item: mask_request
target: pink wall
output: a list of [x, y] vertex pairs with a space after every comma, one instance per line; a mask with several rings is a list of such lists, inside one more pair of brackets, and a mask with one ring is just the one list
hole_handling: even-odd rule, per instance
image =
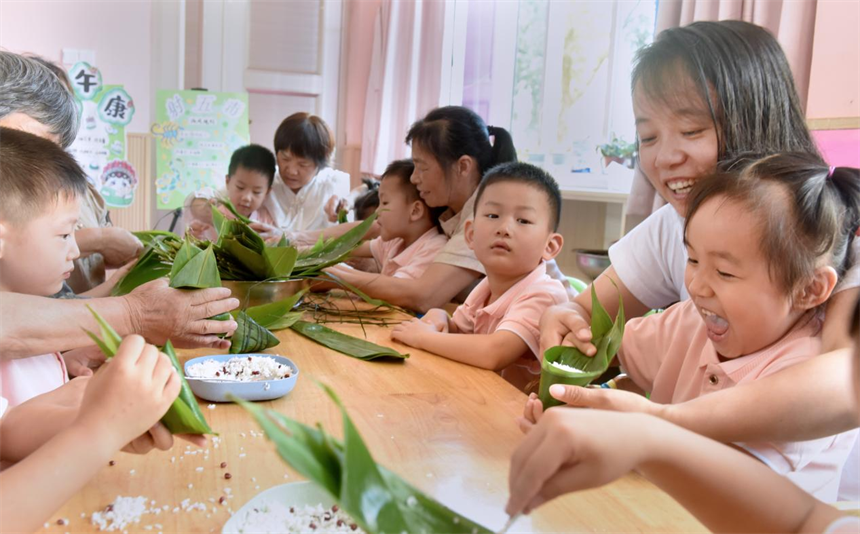
[[860, 117], [860, 31], [860, 2], [839, 0], [818, 0], [815, 27], [813, 53], [807, 110], [807, 117], [812, 118], [835, 118]]
[[837, 166], [844, 166], [860, 168], [860, 130], [856, 129], [849, 129], [845, 130], [814, 131], [813, 136], [827, 162], [832, 165]]
[[0, 2], [0, 47], [10, 51], [35, 53], [58, 63], [62, 60], [62, 48], [95, 50], [96, 66], [100, 68], [105, 84], [122, 84], [134, 100], [136, 108], [135, 115], [127, 131], [140, 133], [149, 131], [152, 90], [150, 85], [152, 30], [152, 7], [149, 1], [28, 0], [17, 2]]

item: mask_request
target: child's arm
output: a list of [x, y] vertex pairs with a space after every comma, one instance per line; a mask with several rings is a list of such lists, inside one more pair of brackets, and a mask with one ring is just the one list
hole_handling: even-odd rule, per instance
[[440, 263], [432, 263], [419, 279], [406, 279], [356, 271], [349, 272], [336, 266], [329, 271], [342, 278], [370, 296], [409, 309], [422, 312], [443, 306], [480, 277], [480, 273], [468, 269]]
[[392, 338], [408, 345], [463, 363], [489, 370], [501, 370], [512, 364], [530, 349], [518, 335], [508, 331], [499, 330], [491, 334], [467, 334], [447, 333], [438, 331], [436, 326], [427, 322], [415, 319], [397, 326], [392, 331]]
[[[843, 349], [815, 357], [753, 382], [718, 391], [678, 404], [657, 404], [632, 393], [616, 390], [567, 387], [555, 397], [571, 406], [651, 414], [720, 442], [753, 441], [794, 441], [818, 439], [856, 428], [859, 416], [851, 379], [846, 379], [853, 374], [851, 349]], [[743, 413], [744, 417], [738, 418], [737, 413]]]
[[561, 494], [603, 486], [635, 469], [674, 498], [713, 532], [821, 532], [841, 515], [838, 511], [818, 501], [795, 485], [754, 460], [730, 448], [651, 416], [587, 410], [552, 409], [547, 412], [536, 427], [525, 438], [512, 457], [509, 484], [511, 495], [506, 510], [509, 514], [526, 513]]
[[860, 288], [851, 288], [832, 295], [827, 303], [827, 312], [822, 331], [822, 352], [828, 352], [852, 346], [852, 340], [850, 336], [848, 327], [860, 295]]
[[[74, 423], [28, 457], [0, 474], [0, 515], [4, 532], [32, 532], [40, 528], [46, 519], [95, 475], [121, 447], [150, 428], [162, 417], [179, 393], [180, 381], [169, 359], [138, 336], [131, 336], [123, 341], [116, 356], [91, 379], [84, 394], [79, 414]], [[0, 421], [1, 428], [7, 421]]]

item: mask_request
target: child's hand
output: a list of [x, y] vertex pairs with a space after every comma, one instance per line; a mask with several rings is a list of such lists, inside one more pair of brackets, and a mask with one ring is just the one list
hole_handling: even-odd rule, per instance
[[268, 243], [279, 241], [284, 233], [281, 229], [275, 226], [259, 222], [253, 222], [248, 226], [259, 234], [262, 239]]
[[544, 414], [540, 421], [525, 437], [512, 457], [509, 479], [510, 498], [506, 507], [507, 514], [528, 513], [549, 500], [566, 493], [598, 487], [613, 481], [633, 470], [646, 458], [654, 446], [649, 443], [650, 429], [659, 424], [661, 420], [640, 414], [626, 414], [593, 410], [553, 409]]
[[449, 320], [448, 315], [443, 309], [435, 308], [428, 311], [421, 319], [421, 321], [433, 326], [437, 332], [448, 333], [449, 331]]
[[97, 346], [93, 346], [76, 349], [63, 353], [62, 356], [65, 362], [68, 373], [73, 377], [84, 377], [91, 376], [94, 370], [101, 366], [105, 361], [104, 353]]
[[125, 229], [117, 227], [106, 227], [101, 229], [98, 252], [104, 257], [105, 265], [109, 268], [117, 268], [123, 266], [137, 258], [143, 250], [143, 245], [135, 236]]
[[531, 393], [524, 407], [524, 415], [516, 420], [520, 429], [524, 434], [529, 432], [539, 421], [543, 414], [543, 405], [539, 398], [535, 393]]
[[590, 323], [578, 312], [564, 305], [557, 305], [549, 308], [543, 313], [540, 322], [540, 353], [544, 354], [547, 349], [561, 345], [576, 347], [587, 356], [595, 356], [596, 348], [591, 342], [591, 336]]
[[556, 399], [570, 406], [612, 411], [642, 413], [659, 416], [664, 406], [653, 402], [641, 395], [633, 392], [619, 389], [607, 389], [596, 387], [586, 388], [561, 384], [555, 384], [550, 389], [550, 394]]
[[[145, 433], [132, 441], [122, 449], [125, 452], [136, 454], [145, 454], [153, 449], [168, 450], [173, 446], [174, 441], [174, 437], [166, 427], [162, 423], [158, 422]], [[175, 437], [183, 439], [199, 447], [204, 447], [207, 441], [206, 436], [198, 435], [194, 435], [178, 434]]]
[[422, 321], [416, 318], [394, 327], [391, 336], [392, 339], [416, 348], [422, 348], [421, 343], [421, 338], [424, 334], [431, 333], [439, 333], [433, 325]]
[[198, 220], [194, 220], [188, 225], [188, 229], [194, 237], [201, 240], [205, 239], [205, 233], [210, 229], [214, 226]]
[[133, 335], [125, 338], [119, 348], [115, 357], [103, 366], [90, 380], [82, 401], [77, 423], [90, 429], [96, 440], [108, 439], [107, 443], [114, 449], [118, 449], [147, 431], [160, 420], [180, 392], [180, 380], [168, 357], [160, 353], [155, 346], [146, 344], [141, 336]]

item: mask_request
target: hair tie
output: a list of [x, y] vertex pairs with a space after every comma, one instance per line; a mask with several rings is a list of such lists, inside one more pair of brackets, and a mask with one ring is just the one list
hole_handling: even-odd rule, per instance
[[828, 179], [832, 177], [836, 168], [836, 167], [831, 165], [829, 168], [829, 171], [827, 177]]

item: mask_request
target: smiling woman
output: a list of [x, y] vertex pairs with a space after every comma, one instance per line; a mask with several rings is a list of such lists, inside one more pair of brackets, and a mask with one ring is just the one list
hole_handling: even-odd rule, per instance
[[411, 144], [415, 168], [411, 179], [425, 203], [432, 208], [446, 209], [440, 217], [440, 225], [449, 242], [436, 255], [433, 262], [419, 279], [406, 280], [337, 268], [334, 273], [371, 296], [420, 312], [442, 306], [470, 288], [484, 273], [483, 267], [467, 244], [464, 235], [466, 222], [473, 218], [475, 195], [483, 173], [495, 164], [516, 160], [516, 153], [510, 136], [505, 129], [488, 126], [474, 111], [458, 106], [435, 108], [424, 118], [413, 124], [406, 137], [406, 142]]

